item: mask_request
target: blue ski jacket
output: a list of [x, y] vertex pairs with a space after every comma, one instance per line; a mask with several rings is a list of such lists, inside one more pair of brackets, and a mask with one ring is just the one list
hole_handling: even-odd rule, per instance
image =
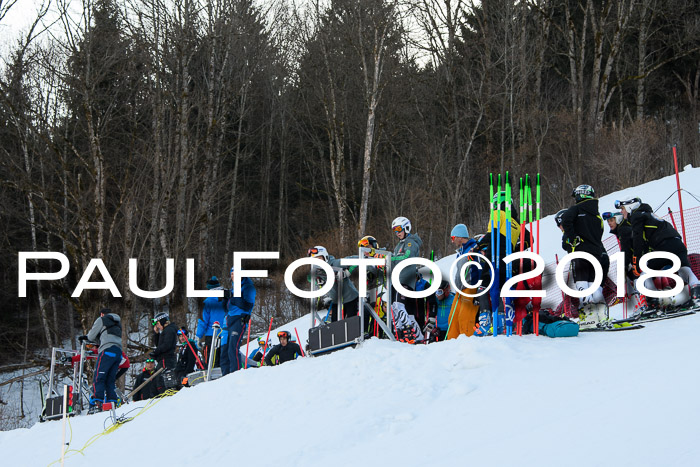
[[[213, 323], [218, 322], [222, 329], [226, 326], [225, 317], [228, 311], [228, 306], [225, 298], [207, 297], [204, 301], [204, 308], [202, 314], [202, 318], [198, 320], [196, 335], [199, 340], [206, 336], [210, 338], [213, 334]], [[222, 344], [226, 343], [227, 333], [222, 338]]]
[[252, 280], [248, 277], [243, 277], [241, 280], [241, 297], [234, 297], [232, 296], [228, 302], [228, 316], [235, 317], [245, 315], [250, 315], [255, 302], [256, 294], [256, 290]]

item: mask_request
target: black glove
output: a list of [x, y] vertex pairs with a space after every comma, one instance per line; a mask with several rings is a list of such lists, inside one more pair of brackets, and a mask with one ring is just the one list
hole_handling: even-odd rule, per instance
[[250, 321], [250, 315], [246, 314], [242, 314], [244, 315], [241, 315], [241, 321], [244, 326]]
[[87, 342], [89, 340], [87, 335], [82, 335], [78, 337], [79, 342]]

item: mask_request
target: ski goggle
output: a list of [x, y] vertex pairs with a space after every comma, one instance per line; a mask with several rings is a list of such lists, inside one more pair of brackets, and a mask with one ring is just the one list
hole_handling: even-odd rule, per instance
[[399, 233], [403, 231], [404, 230], [402, 226], [398, 225], [394, 227], [393, 226], [393, 231], [397, 233]]
[[277, 333], [277, 337], [280, 338], [285, 337], [283, 338], [289, 339], [289, 337], [290, 337], [288, 333], [284, 331], [281, 331]]
[[621, 201], [619, 200], [615, 200], [614, 205], [616, 209], [620, 209], [622, 205]]
[[614, 217], [614, 214], [611, 212], [604, 212], [603, 214], [602, 212], [602, 217], [604, 220], [608, 220]]
[[187, 335], [185, 331], [181, 329], [177, 331], [177, 334], [180, 335], [185, 335], [185, 336]]
[[150, 358], [148, 359], [146, 359], [145, 362], [148, 363], [155, 363], [155, 360]]
[[313, 256], [318, 254], [319, 252], [318, 248], [310, 248], [309, 250], [308, 248], [307, 255], [309, 256]]
[[152, 326], [154, 326], [159, 323], [159, 320], [153, 319], [151, 320]]
[[358, 246], [363, 247], [370, 247], [370, 244], [368, 239], [364, 238], [359, 241], [358, 242]]

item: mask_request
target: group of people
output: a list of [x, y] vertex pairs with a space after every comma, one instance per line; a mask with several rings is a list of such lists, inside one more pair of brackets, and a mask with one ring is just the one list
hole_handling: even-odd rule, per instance
[[[572, 193], [576, 203], [569, 208], [560, 210], [555, 216], [555, 220], [562, 232], [562, 246], [568, 253], [581, 251], [591, 254], [601, 265], [604, 279], [607, 276], [610, 262], [607, 252], [602, 242], [604, 219], [608, 224], [611, 232], [618, 239], [620, 250], [624, 256], [624, 269], [630, 290], [636, 292], [635, 282], [641, 275], [640, 260], [647, 252], [668, 252], [678, 257], [681, 266], [677, 274], [688, 289], [687, 300], [700, 300], [700, 282], [693, 272], [689, 261], [687, 248], [677, 230], [672, 225], [655, 214], [650, 206], [637, 197], [624, 201], [615, 201], [615, 208], [620, 211], [599, 213], [598, 202], [593, 188], [589, 185], [579, 185]], [[595, 272], [591, 263], [584, 259], [573, 259], [571, 269], [576, 290], [587, 290], [594, 281]], [[581, 306], [605, 302], [602, 284], [591, 294], [581, 299]], [[672, 288], [667, 280], [655, 280], [651, 276], [644, 281], [644, 287], [652, 291]], [[673, 262], [669, 259], [655, 258], [648, 262], [649, 268], [658, 271], [670, 268]], [[659, 304], [659, 299], [654, 297], [646, 297], [647, 307], [656, 308]], [[608, 317], [592, 316], [592, 321], [601, 321]]]
[[[384, 319], [389, 312], [396, 339], [411, 343], [432, 342], [467, 335], [486, 335], [502, 323], [492, 323], [492, 303], [503, 314], [503, 302], [498, 294], [506, 279], [506, 253], [530, 248], [528, 231], [518, 223], [514, 209], [508, 223], [505, 192], [497, 192], [492, 200], [493, 211], [485, 234], [471, 237], [465, 224], [456, 224], [449, 235], [457, 253], [452, 280], [442, 280], [436, 292], [424, 298], [408, 298], [392, 287], [389, 306], [382, 301], [382, 290], [387, 284], [387, 270], [381, 266], [368, 268], [366, 306], [375, 313], [364, 313], [366, 336], [386, 337], [375, 319]], [[240, 350], [256, 299], [256, 290], [251, 278], [242, 277], [240, 298], [223, 288], [215, 275], [205, 284], [208, 290], [223, 290], [223, 297], [205, 298], [202, 316], [198, 321], [195, 340], [190, 338], [188, 330], [170, 323], [167, 313], [159, 313], [152, 321], [156, 347], [148, 358], [135, 386], [147, 381], [160, 367], [173, 372], [177, 381], [181, 382], [197, 367], [220, 367], [223, 376], [249, 366], [282, 364], [304, 353], [289, 331], [278, 332], [279, 344], [271, 347], [264, 337], [258, 339], [258, 347], [247, 357]], [[606, 278], [610, 262], [602, 240], [605, 219], [620, 243], [627, 278], [633, 282], [641, 274], [639, 260], [646, 252], [661, 251], [675, 254], [682, 264], [678, 274], [687, 286], [691, 300], [700, 300], [700, 282], [691, 269], [686, 246], [673, 226], [654, 214], [650, 206], [637, 198], [615, 203], [616, 212], [599, 213], [598, 200], [591, 185], [580, 185], [573, 190], [574, 205], [555, 213], [555, 222], [562, 232], [562, 248], [568, 252], [587, 252], [599, 262]], [[119, 315], [104, 308], [88, 334], [80, 338], [99, 343], [91, 407], [106, 401], [117, 402], [115, 387], [117, 372], [124, 361], [121, 346], [121, 323]], [[321, 259], [340, 272], [331, 290], [318, 301], [318, 309], [328, 309], [325, 321], [330, 322], [359, 315], [359, 292], [351, 278], [356, 266], [344, 266], [321, 245], [308, 249], [308, 256]], [[392, 229], [398, 241], [391, 256], [391, 269], [406, 259], [420, 256], [422, 240], [412, 229], [410, 219], [398, 216], [392, 223]], [[595, 269], [588, 260], [577, 258], [572, 261], [571, 269], [576, 290], [588, 290], [595, 279]], [[411, 265], [400, 271], [399, 282], [403, 288], [414, 291], [426, 290], [430, 285], [419, 273], [417, 266]], [[477, 261], [474, 252], [489, 258], [498, 258], [492, 292], [479, 294], [492, 279], [490, 267], [462, 267], [466, 261]], [[515, 322], [521, 322], [530, 313], [538, 313], [539, 302], [535, 299], [515, 299]], [[162, 375], [151, 379], [136, 398], [145, 399], [159, 395], [165, 388]], [[367, 257], [381, 257], [376, 237], [367, 235], [357, 241]], [[602, 285], [580, 300], [580, 308], [605, 301]], [[672, 266], [668, 259], [654, 259], [648, 262], [651, 269], [660, 270]], [[519, 289], [541, 289], [541, 277], [519, 283]], [[649, 290], [669, 287], [670, 283], [649, 278], [644, 283]], [[529, 261], [512, 263], [512, 275], [529, 270], [532, 266]], [[328, 278], [321, 269], [315, 279], [321, 287]], [[653, 307], [659, 303], [649, 296], [646, 303]], [[233, 267], [230, 272], [232, 284], [236, 278]], [[466, 296], [453, 290], [454, 283]], [[593, 316], [599, 322], [607, 317]]]

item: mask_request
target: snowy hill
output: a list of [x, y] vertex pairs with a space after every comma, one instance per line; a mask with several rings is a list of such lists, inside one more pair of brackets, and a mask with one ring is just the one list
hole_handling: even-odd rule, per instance
[[[577, 338], [557, 339], [536, 336], [459, 339], [423, 347], [372, 339], [356, 349], [347, 349], [319, 358], [305, 358], [273, 368], [251, 369], [187, 389], [163, 399], [113, 432], [97, 437], [109, 424], [107, 414], [71, 418], [69, 466], [151, 465], [157, 458], [159, 465], [210, 465], [231, 464], [280, 465], [468, 465], [540, 465], [691, 466], [698, 465], [700, 402], [695, 393], [700, 381], [700, 345], [697, 339], [700, 314], [647, 324], [646, 329], [616, 333], [582, 334]], [[0, 451], [5, 465], [48, 465], [60, 458], [62, 422], [49, 422], [0, 434]], [[667, 205], [678, 214], [675, 177], [668, 177], [600, 198], [600, 211], [614, 211], [613, 200], [639, 196], [663, 215]], [[561, 235], [550, 216], [541, 221], [542, 256], [550, 263], [558, 253]], [[687, 168], [681, 175], [684, 209], [700, 206], [692, 195], [700, 194], [700, 169]], [[307, 316], [273, 329], [270, 341], [277, 343], [276, 331], [283, 328], [305, 340], [311, 319]], [[136, 415], [147, 404], [138, 402], [119, 408], [118, 414]], [[445, 275], [449, 269], [450, 257], [439, 261]]]
[[[155, 404], [153, 408], [71, 457], [65, 464], [79, 466], [146, 465], [157, 459], [159, 465], [346, 465], [501, 465], [657, 465], [692, 466], [700, 459], [697, 424], [700, 413], [700, 399], [694, 396], [700, 380], [697, 333], [700, 317], [696, 315], [648, 324], [646, 329], [613, 334], [586, 334], [566, 340], [542, 337], [459, 339], [422, 347], [373, 339], [357, 349], [347, 349], [324, 357], [301, 359], [281, 366], [244, 371], [182, 391]], [[0, 447], [5, 465], [47, 465], [60, 457], [61, 421], [0, 433]], [[103, 431], [106, 414], [73, 417], [71, 449], [81, 449], [90, 438]], [[137, 402], [118, 409], [121, 414], [146, 404]]]

